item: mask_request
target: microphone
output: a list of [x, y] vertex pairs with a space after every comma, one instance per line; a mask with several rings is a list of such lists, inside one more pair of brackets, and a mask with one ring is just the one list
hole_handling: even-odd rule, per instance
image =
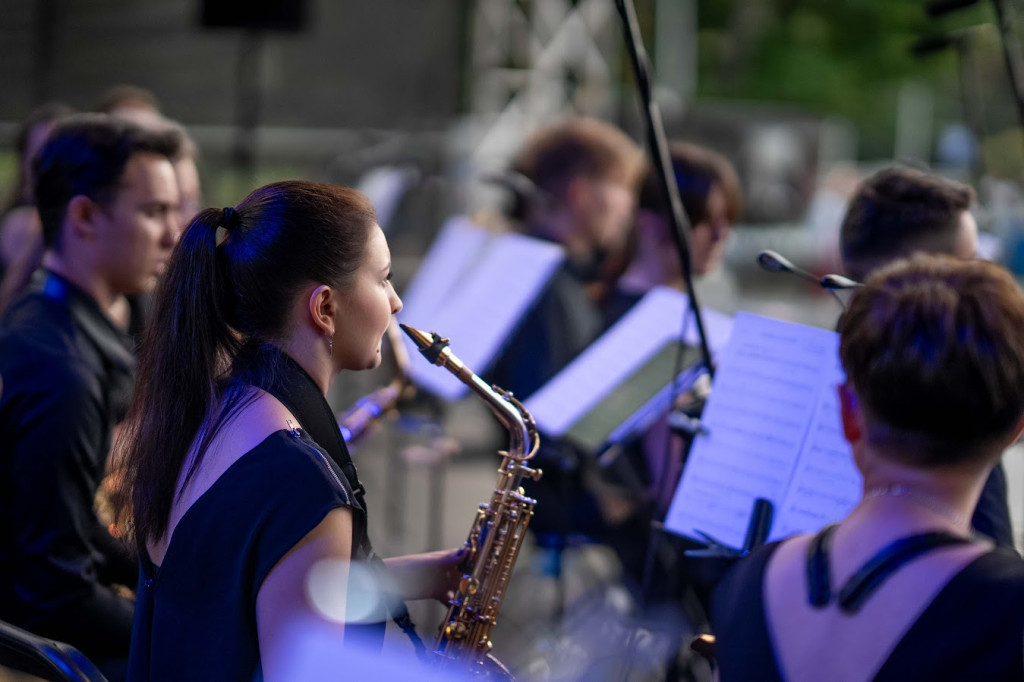
[[819, 277], [795, 265], [780, 254], [772, 250], [764, 250], [758, 254], [757, 261], [761, 268], [769, 272], [777, 272], [793, 274], [812, 282], [830, 292], [845, 311], [846, 304], [836, 292], [837, 289], [857, 288], [860, 284], [839, 275], [831, 274]]
[[757, 259], [758, 263], [762, 269], [771, 272], [784, 272], [798, 275], [816, 283], [820, 284], [818, 277], [809, 272], [798, 267], [783, 256], [772, 250], [766, 250], [757, 255]]
[[826, 274], [820, 279], [820, 284], [824, 289], [833, 291], [836, 290], [844, 290], [860, 288], [864, 286], [863, 284], [843, 276], [836, 274]]

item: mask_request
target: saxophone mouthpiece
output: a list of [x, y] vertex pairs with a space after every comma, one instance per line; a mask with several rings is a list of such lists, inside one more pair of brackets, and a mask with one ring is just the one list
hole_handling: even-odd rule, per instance
[[443, 352], [449, 345], [449, 339], [441, 337], [438, 333], [428, 333], [405, 324], [398, 324], [404, 332], [412, 339], [426, 359], [433, 364], [442, 364], [439, 360]]
[[403, 323], [399, 323], [399, 327], [414, 341], [419, 349], [422, 350], [429, 347], [433, 341], [430, 335], [423, 331], [409, 325]]

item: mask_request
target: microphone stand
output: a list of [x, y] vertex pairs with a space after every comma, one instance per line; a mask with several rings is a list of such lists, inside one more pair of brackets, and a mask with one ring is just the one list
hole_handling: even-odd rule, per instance
[[625, 41], [628, 47], [639, 91], [650, 153], [662, 187], [663, 192], [669, 203], [673, 238], [679, 258], [689, 300], [689, 310], [695, 320], [701, 354], [709, 375], [713, 378], [713, 368], [711, 355], [699, 304], [693, 283], [692, 266], [688, 236], [690, 226], [684, 212], [672, 169], [663, 122], [652, 92], [649, 61], [644, 48], [633, 0], [616, 0], [616, 6], [622, 19]]
[[[714, 369], [705, 327], [693, 281], [691, 254], [688, 235], [691, 227], [685, 215], [671, 163], [665, 131], [659, 108], [653, 98], [649, 61], [644, 47], [633, 0], [616, 0], [615, 4], [622, 20], [625, 42], [628, 48], [639, 92], [648, 145], [664, 196], [668, 200], [671, 230], [689, 300], [689, 312], [695, 323], [701, 356], [710, 378], [714, 377]], [[646, 602], [650, 590], [660, 533], [657, 522], [652, 522], [641, 588], [641, 604]], [[636, 652], [638, 630], [634, 628], [629, 637], [624, 673], [628, 671]], [[666, 447], [666, 462], [670, 452]]]

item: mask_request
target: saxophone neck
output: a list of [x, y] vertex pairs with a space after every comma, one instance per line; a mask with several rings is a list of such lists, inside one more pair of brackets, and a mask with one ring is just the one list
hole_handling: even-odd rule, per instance
[[451, 350], [448, 339], [434, 333], [428, 333], [401, 323], [401, 328], [416, 344], [420, 351], [427, 360], [448, 370], [480, 397], [508, 432], [510, 440], [509, 454], [515, 459], [521, 460], [531, 458], [539, 445], [539, 438], [532, 417], [522, 404], [511, 395], [487, 384], [468, 368]]

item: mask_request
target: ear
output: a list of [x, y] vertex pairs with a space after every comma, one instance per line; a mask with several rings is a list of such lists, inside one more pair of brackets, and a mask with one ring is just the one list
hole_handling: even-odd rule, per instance
[[72, 232], [81, 239], [92, 240], [96, 238], [97, 231], [95, 222], [97, 215], [101, 209], [92, 199], [83, 195], [76, 195], [69, 201], [65, 216], [63, 229]]
[[1016, 443], [1021, 440], [1022, 436], [1024, 436], [1024, 417], [1022, 417], [1016, 426], [1011, 444]]
[[338, 307], [337, 294], [332, 288], [326, 285], [320, 285], [312, 290], [308, 302], [309, 313], [314, 324], [322, 334], [333, 337], [335, 330], [335, 317]]
[[844, 435], [847, 440], [852, 446], [862, 439], [862, 417], [857, 396], [852, 385], [847, 382], [837, 386], [838, 395], [840, 402], [842, 423]]

